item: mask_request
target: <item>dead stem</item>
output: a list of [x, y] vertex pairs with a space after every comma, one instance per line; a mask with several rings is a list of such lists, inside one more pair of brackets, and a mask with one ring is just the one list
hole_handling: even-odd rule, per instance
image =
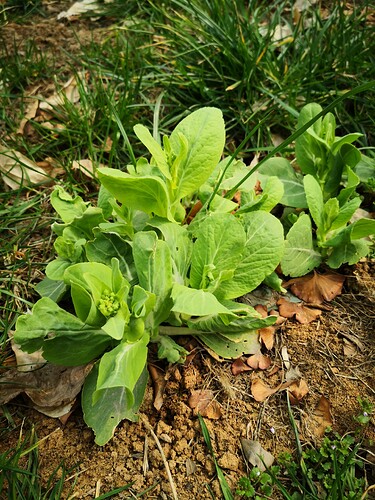
[[176, 489], [172, 476], [170, 469], [163, 450], [160, 442], [157, 436], [154, 432], [150, 424], [147, 419], [144, 415], [140, 414], [140, 419], [152, 436], [158, 448], [162, 458], [167, 474], [170, 485], [171, 486], [172, 494], [174, 500], [178, 500], [177, 490]]

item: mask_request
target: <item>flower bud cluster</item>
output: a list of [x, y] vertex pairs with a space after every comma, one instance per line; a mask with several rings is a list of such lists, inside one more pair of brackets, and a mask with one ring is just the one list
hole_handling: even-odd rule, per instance
[[102, 295], [99, 301], [98, 308], [101, 313], [106, 317], [110, 317], [115, 315], [120, 308], [120, 304], [116, 298], [115, 293], [108, 290], [105, 290]]

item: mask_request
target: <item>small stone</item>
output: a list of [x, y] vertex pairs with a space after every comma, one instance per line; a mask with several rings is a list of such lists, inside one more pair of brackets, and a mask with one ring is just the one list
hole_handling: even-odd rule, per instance
[[232, 453], [227, 451], [219, 458], [218, 463], [221, 468], [226, 469], [233, 471], [238, 471], [239, 467], [239, 458], [235, 455]]

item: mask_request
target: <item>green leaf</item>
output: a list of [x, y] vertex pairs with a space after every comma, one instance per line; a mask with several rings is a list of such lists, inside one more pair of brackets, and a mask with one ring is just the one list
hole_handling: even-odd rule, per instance
[[188, 270], [190, 266], [192, 253], [193, 245], [186, 227], [176, 224], [160, 218], [154, 217], [148, 223], [150, 226], [159, 230], [168, 246], [172, 260], [172, 269], [173, 281], [184, 285], [187, 278]]
[[46, 275], [48, 279], [56, 281], [62, 281], [64, 278], [64, 274], [66, 270], [72, 265], [72, 261], [59, 257], [50, 262], [48, 264], [46, 268]]
[[[297, 162], [303, 173], [306, 174], [316, 175], [318, 168], [318, 160], [323, 156], [326, 149], [319, 141], [322, 125], [322, 120], [320, 117], [309, 129], [298, 137], [295, 142], [295, 149]], [[322, 111], [322, 107], [318, 104], [314, 103], [310, 103], [303, 107], [298, 118], [297, 129], [300, 128]]]
[[166, 359], [170, 363], [174, 363], [183, 361], [189, 353], [185, 349], [176, 343], [170, 336], [164, 335], [159, 335], [157, 339], [159, 343], [158, 352], [158, 359]]
[[147, 128], [140, 124], [138, 124], [133, 127], [134, 131], [139, 140], [143, 143], [151, 154], [157, 166], [165, 177], [168, 179], [171, 179], [171, 175], [170, 173], [166, 155], [164, 151], [158, 142], [154, 139]]
[[284, 249], [284, 239], [283, 228], [279, 220], [269, 213], [262, 211], [258, 211], [243, 215], [242, 219], [246, 234], [246, 244], [240, 261], [236, 268], [232, 279], [222, 282], [220, 286], [215, 293], [219, 298], [233, 299], [245, 294], [253, 290], [262, 283], [266, 276], [273, 272], [280, 262]]
[[101, 390], [99, 399], [93, 404], [93, 395], [96, 390], [98, 373], [98, 362], [86, 378], [82, 393], [82, 407], [86, 424], [94, 430], [95, 434], [95, 443], [100, 446], [104, 445], [113, 437], [115, 429], [124, 418], [134, 422], [138, 420], [136, 415], [143, 400], [147, 385], [148, 375], [147, 369], [145, 368], [138, 379], [134, 387], [133, 394], [133, 403], [125, 387], [118, 387]]
[[140, 286], [149, 291], [155, 294], [156, 298], [155, 306], [152, 315], [152, 326], [155, 327], [168, 318], [171, 309], [172, 303], [170, 296], [172, 288], [172, 262], [170, 250], [166, 242], [158, 239], [157, 235], [154, 231], [136, 232], [133, 242], [133, 256], [139, 280]]
[[99, 370], [96, 390], [93, 395], [93, 402], [98, 401], [102, 390], [117, 387], [125, 388], [129, 393], [129, 402], [133, 403], [132, 396], [134, 388], [146, 365], [148, 349], [149, 335], [145, 333], [139, 340], [133, 343], [126, 342], [122, 342], [116, 347], [103, 355], [99, 363]]
[[[363, 136], [363, 134], [359, 133], [352, 133], [346, 135], [342, 137], [336, 137], [331, 149], [332, 154], [337, 154], [344, 144], [347, 144], [352, 145], [350, 144], [358, 139], [358, 138]], [[359, 154], [361, 153], [357, 150]]]
[[44, 297], [35, 304], [31, 314], [23, 315], [18, 318], [14, 338], [15, 342], [26, 352], [34, 352], [39, 349], [43, 349], [43, 357], [52, 363], [69, 366], [76, 366], [87, 363], [101, 354], [108, 346], [112, 340], [102, 329], [86, 325], [75, 316], [62, 309], [50, 298]]
[[362, 154], [359, 163], [354, 167], [354, 171], [359, 178], [361, 182], [366, 183], [371, 179], [375, 179], [375, 159], [369, 157]]
[[236, 359], [243, 355], [253, 354], [259, 351], [260, 347], [258, 330], [254, 330], [247, 333], [245, 338], [240, 342], [232, 341], [225, 337], [217, 333], [215, 334], [200, 334], [197, 336], [205, 345], [219, 356], [225, 359]]
[[35, 289], [41, 297], [47, 297], [51, 299], [57, 303], [64, 297], [69, 288], [62, 280], [53, 280], [46, 277], [35, 286]]
[[369, 236], [374, 235], [375, 233], [375, 220], [373, 219], [363, 218], [351, 224], [351, 240], [355, 240]]
[[216, 281], [214, 289], [218, 286], [221, 278], [225, 277], [225, 273], [233, 274], [233, 272], [240, 260], [245, 244], [245, 232], [241, 223], [232, 214], [213, 213], [199, 224], [198, 228], [193, 235], [196, 237], [193, 247], [190, 276], [190, 284], [193, 288], [210, 289], [211, 284]]
[[335, 269], [339, 268], [342, 264], [347, 263], [350, 265], [356, 264], [359, 260], [367, 255], [369, 251], [370, 242], [363, 239], [358, 239], [350, 240], [350, 233], [352, 228], [348, 227], [335, 237], [335, 245], [330, 256], [327, 260], [327, 264], [332, 268]]
[[[88, 281], [89, 277], [94, 277], [102, 283], [104, 287], [111, 291], [112, 287], [112, 269], [107, 265], [97, 262], [83, 262], [81, 263], [73, 264], [65, 271], [64, 278], [65, 283], [69, 285], [74, 283], [79, 285], [88, 291], [93, 292]], [[104, 290], [100, 290], [98, 293], [98, 300]]]
[[352, 196], [356, 194], [355, 191], [356, 188], [360, 182], [359, 178], [349, 166], [346, 166], [345, 170], [347, 175], [346, 187], [340, 191], [339, 195], [337, 196], [340, 206], [343, 206]]
[[74, 198], [67, 193], [61, 186], [56, 186], [54, 190], [51, 194], [51, 203], [53, 207], [65, 224], [73, 221], [76, 217], [80, 217], [86, 211], [87, 207], [87, 203], [84, 202], [80, 196], [75, 196]]
[[320, 254], [314, 250], [312, 235], [312, 229], [310, 217], [306, 214], [302, 214], [291, 228], [287, 235], [285, 243], [285, 252], [281, 262], [281, 267], [284, 274], [295, 277], [305, 275], [320, 264], [322, 259]]
[[204, 107], [192, 113], [178, 124], [170, 136], [170, 145], [175, 156], [179, 155], [181, 148], [180, 134], [182, 134], [186, 140], [188, 145], [188, 154], [179, 164], [175, 174], [175, 180], [177, 188], [175, 198], [179, 199], [192, 193], [198, 189], [209, 177], [220, 160], [225, 143], [225, 126], [221, 110], [209, 107]]
[[306, 196], [307, 201], [310, 213], [318, 229], [324, 228], [324, 209], [323, 194], [320, 186], [317, 180], [311, 175], [306, 175], [304, 178], [304, 185]]
[[284, 205], [297, 208], [307, 208], [307, 202], [304, 189], [302, 176], [296, 172], [290, 164], [290, 162], [284, 158], [280, 157], [275, 157], [266, 161], [258, 170], [261, 179], [272, 176], [276, 176], [282, 183], [284, 188], [284, 192], [280, 202]]
[[345, 226], [347, 222], [349, 222], [352, 217], [361, 204], [361, 198], [357, 197], [347, 202], [341, 207], [337, 216], [332, 222], [331, 226], [327, 229], [332, 230], [340, 229], [340, 228]]
[[126, 206], [133, 209], [140, 210], [148, 214], [155, 214], [173, 221], [173, 218], [170, 212], [170, 202], [166, 186], [161, 178], [154, 176], [142, 176], [131, 175], [121, 171], [105, 167], [98, 168], [98, 177], [101, 182], [115, 198]]
[[212, 294], [203, 290], [199, 290], [187, 287], [183, 285], [175, 283], [172, 289], [172, 298], [174, 302], [172, 309], [172, 311], [192, 316], [203, 316], [222, 313], [227, 314], [232, 314], [229, 310], [219, 302], [217, 298]]
[[277, 204], [281, 202], [283, 196], [284, 190], [283, 183], [275, 176], [271, 176], [267, 178], [266, 182], [262, 183], [262, 194], [264, 198], [259, 208], [259, 210], [270, 212]]
[[121, 271], [124, 276], [129, 282], [133, 282], [136, 278], [136, 272], [132, 254], [132, 249], [129, 242], [120, 237], [116, 232], [105, 232], [103, 233], [98, 229], [94, 231], [95, 239], [87, 243], [85, 248], [87, 259], [91, 262], [98, 262], [110, 266], [112, 257], [116, 257], [118, 259]]

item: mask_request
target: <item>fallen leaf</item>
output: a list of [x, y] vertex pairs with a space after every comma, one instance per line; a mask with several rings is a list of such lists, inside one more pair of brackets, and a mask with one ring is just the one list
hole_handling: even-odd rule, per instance
[[268, 368], [271, 364], [271, 359], [267, 356], [263, 355], [260, 351], [247, 358], [247, 364], [252, 368], [255, 370], [258, 369], [264, 370]]
[[43, 366], [33, 371], [21, 371], [14, 369], [8, 371], [0, 377], [0, 383], [2, 387], [0, 399], [0, 404], [4, 404], [20, 394], [24, 393], [29, 397], [32, 402], [32, 406], [38, 411], [46, 415], [56, 418], [64, 415], [70, 411], [74, 403], [77, 396], [81, 389], [85, 379], [91, 370], [93, 363], [81, 366], [73, 367], [65, 367], [48, 363]]
[[83, 0], [74, 3], [67, 11], [63, 11], [58, 14], [57, 18], [58, 20], [67, 18], [66, 19], [70, 20], [75, 17], [79, 17], [81, 15], [89, 12], [93, 12], [97, 11], [100, 7], [99, 3], [95, 0]]
[[320, 399], [318, 404], [313, 412], [306, 420], [306, 425], [316, 438], [320, 438], [324, 435], [327, 428], [332, 426], [333, 422], [330, 409], [330, 402], [326, 397], [322, 395]]
[[266, 327], [259, 330], [259, 335], [261, 340], [267, 349], [267, 350], [271, 350], [273, 348], [274, 344], [274, 338], [275, 328], [272, 326], [268, 326], [270, 327]]
[[271, 310], [270, 312], [270, 316], [276, 316], [277, 318], [275, 325], [279, 326], [280, 325], [286, 322], [286, 318], [280, 315], [279, 311], [275, 310]]
[[151, 364], [148, 367], [151, 378], [153, 383], [154, 393], [154, 400], [153, 405], [155, 409], [159, 411], [163, 404], [164, 394], [167, 381], [165, 375], [165, 374], [162, 370]]
[[264, 382], [259, 379], [254, 379], [252, 382], [251, 388], [251, 392], [255, 400], [259, 402], [263, 402], [264, 401], [270, 396], [277, 392], [278, 392], [280, 386], [274, 389], [265, 384]]
[[86, 72], [80, 72], [76, 75], [74, 75], [64, 84], [63, 84], [62, 88], [47, 98], [44, 98], [39, 104], [39, 109], [43, 112], [48, 112], [52, 113], [52, 117], [55, 114], [58, 108], [64, 106], [65, 102], [68, 101], [73, 104], [77, 104], [80, 99], [79, 85], [84, 86], [86, 79]]
[[241, 373], [248, 371], [252, 371], [252, 368], [244, 362], [242, 358], [238, 358], [232, 363], [231, 368], [232, 374], [235, 376]]
[[95, 168], [93, 162], [89, 159], [82, 159], [78, 161], [73, 161], [72, 165], [72, 169], [74, 170], [78, 170], [88, 177], [92, 179], [96, 176], [94, 176]]
[[315, 320], [322, 314], [321, 310], [311, 308], [306, 306], [302, 303], [294, 303], [290, 302], [283, 298], [282, 298], [276, 303], [279, 307], [279, 313], [283, 316], [287, 318], [291, 318], [295, 316], [298, 322], [302, 324], [306, 324], [311, 322]]
[[241, 438], [241, 444], [244, 456], [247, 461], [253, 466], [258, 467], [260, 471], [264, 472], [266, 469], [271, 467], [275, 459], [272, 454], [267, 451], [263, 448], [258, 441]]
[[346, 277], [336, 273], [328, 272], [324, 274], [318, 274], [315, 270], [314, 273], [304, 277], [291, 279], [282, 285], [286, 288], [290, 288], [293, 294], [307, 303], [320, 304], [325, 301], [331, 301], [341, 293], [343, 284]]
[[1, 148], [0, 151], [0, 169], [4, 183], [8, 185], [12, 189], [17, 189], [24, 186], [29, 186], [35, 184], [48, 184], [53, 181], [41, 167], [40, 167], [34, 162], [18, 151]]
[[346, 339], [343, 339], [343, 351], [345, 356], [348, 357], [354, 357], [357, 353], [357, 349], [354, 344]]
[[37, 98], [28, 98], [29, 103], [26, 108], [25, 114], [24, 115], [16, 132], [18, 134], [22, 134], [24, 133], [24, 129], [29, 120], [35, 118], [39, 106], [39, 102]]
[[201, 390], [195, 390], [191, 392], [191, 396], [189, 397], [188, 402], [189, 407], [193, 409], [196, 414], [200, 414], [204, 417], [211, 419], [219, 419], [221, 416], [221, 411], [220, 406], [214, 398], [214, 393], [210, 390], [203, 389]]
[[186, 476], [189, 476], [193, 474], [197, 471], [197, 467], [195, 463], [189, 458], [188, 458], [185, 463], [186, 467]]
[[290, 386], [289, 386], [287, 390], [288, 390], [289, 399], [292, 405], [294, 405], [298, 404], [309, 391], [307, 384], [304, 379], [300, 379], [300, 380], [292, 382]]
[[253, 308], [262, 316], [260, 317], [264, 318], [268, 316], [268, 311], [266, 306], [262, 304], [258, 304]]

